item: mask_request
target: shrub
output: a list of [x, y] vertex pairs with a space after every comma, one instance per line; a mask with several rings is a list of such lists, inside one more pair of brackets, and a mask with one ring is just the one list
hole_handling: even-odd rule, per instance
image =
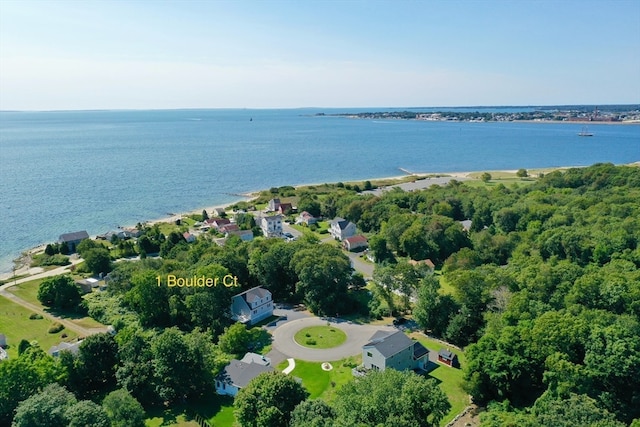
[[30, 321], [31, 320], [43, 319], [43, 316], [37, 313], [32, 313], [29, 317]]
[[57, 333], [63, 330], [65, 326], [57, 322], [51, 325], [52, 326], [48, 329], [48, 333], [53, 334]]
[[317, 343], [315, 339], [308, 339], [307, 341], [306, 339], [306, 344], [309, 345], [316, 345]]

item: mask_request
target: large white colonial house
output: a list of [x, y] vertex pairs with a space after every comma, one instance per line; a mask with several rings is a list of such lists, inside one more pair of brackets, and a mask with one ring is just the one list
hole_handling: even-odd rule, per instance
[[412, 340], [401, 331], [381, 331], [376, 332], [371, 338], [369, 342], [362, 347], [363, 368], [367, 369], [383, 371], [388, 368], [392, 368], [400, 371], [405, 370], [424, 369], [429, 360], [429, 350], [424, 347], [421, 343]]
[[266, 216], [261, 218], [261, 223], [260, 223], [263, 234], [266, 237], [277, 237], [281, 236], [283, 231], [282, 222], [282, 215], [274, 215], [272, 216]]
[[232, 297], [231, 313], [234, 320], [252, 325], [266, 318], [270, 317], [273, 313], [274, 307], [271, 292], [261, 287], [255, 287]]
[[271, 367], [269, 359], [254, 353], [248, 353], [240, 360], [233, 359], [220, 373], [216, 378], [215, 382], [216, 388], [216, 392], [221, 395], [236, 396], [239, 390], [247, 385], [255, 377], [264, 372], [271, 372], [275, 370]]
[[337, 239], [341, 241], [346, 238], [354, 236], [356, 232], [356, 225], [353, 223], [342, 218], [337, 217], [330, 222], [330, 226], [328, 231], [330, 235]]

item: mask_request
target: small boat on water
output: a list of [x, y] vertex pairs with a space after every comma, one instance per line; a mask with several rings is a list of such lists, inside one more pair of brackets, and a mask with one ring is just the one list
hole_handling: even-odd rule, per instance
[[589, 132], [587, 126], [584, 126], [581, 131], [581, 132], [578, 133], [578, 136], [585, 137], [589, 137], [593, 136], [593, 133]]

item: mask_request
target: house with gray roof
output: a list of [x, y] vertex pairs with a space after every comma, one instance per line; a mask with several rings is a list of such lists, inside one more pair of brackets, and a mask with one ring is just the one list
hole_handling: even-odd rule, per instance
[[429, 350], [417, 341], [412, 340], [401, 331], [381, 331], [376, 332], [362, 348], [363, 366], [366, 370], [374, 370], [383, 371], [388, 368], [392, 368], [400, 371], [405, 370], [424, 369], [429, 359]]
[[79, 350], [82, 340], [72, 343], [62, 342], [56, 346], [52, 346], [48, 351], [48, 354], [54, 357], [58, 357], [62, 351], [67, 351], [73, 354], [78, 354]]
[[338, 217], [330, 222], [328, 231], [330, 235], [337, 239], [341, 241], [347, 238], [355, 235], [356, 231], [356, 225], [348, 220]]
[[270, 365], [270, 360], [254, 353], [247, 353], [242, 360], [232, 360], [220, 373], [215, 379], [216, 392], [221, 395], [236, 396], [239, 390], [244, 387], [253, 379], [264, 372], [272, 372], [275, 370]]
[[74, 232], [70, 233], [66, 233], [59, 236], [58, 243], [66, 243], [71, 253], [76, 252], [76, 248], [79, 243], [83, 240], [89, 238], [88, 232], [84, 230], [82, 231]]
[[258, 286], [241, 293], [232, 297], [231, 313], [233, 320], [251, 325], [256, 323], [273, 315], [274, 306], [271, 292], [263, 288]]

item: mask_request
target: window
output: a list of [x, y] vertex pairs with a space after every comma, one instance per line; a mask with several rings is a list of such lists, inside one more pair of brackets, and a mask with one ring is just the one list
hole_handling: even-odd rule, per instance
[[367, 357], [373, 357], [372, 353], [370, 352], [368, 352], [366, 353]]

